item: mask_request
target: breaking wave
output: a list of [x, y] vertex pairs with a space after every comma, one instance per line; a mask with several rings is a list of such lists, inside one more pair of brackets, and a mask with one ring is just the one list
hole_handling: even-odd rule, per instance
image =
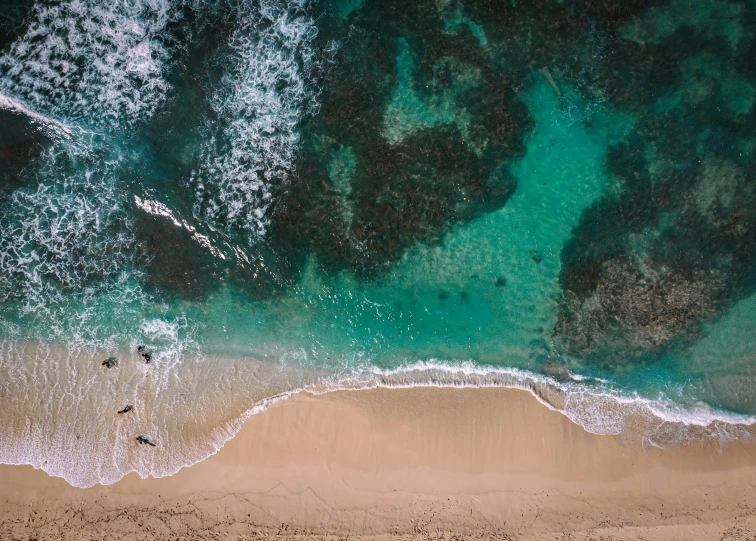
[[[276, 200], [292, 180], [303, 120], [318, 111], [320, 94], [314, 72], [319, 66], [316, 19], [307, 0], [236, 2], [226, 6], [228, 36], [208, 51], [213, 73], [224, 75], [197, 93], [210, 109], [198, 130], [201, 141], [189, 141], [185, 170], [158, 162], [178, 150], [135, 139], [130, 128], [157, 116], [161, 106], [174, 95], [169, 75], [177, 56], [170, 28], [187, 4], [165, 0], [115, 0], [107, 5], [93, 0], [56, 1], [35, 6], [28, 29], [0, 58], [0, 107], [25, 116], [52, 136], [20, 183], [0, 201], [0, 435], [0, 462], [34, 465], [77, 486], [114, 483], [133, 470], [143, 477], [170, 475], [217, 452], [239, 430], [244, 420], [272, 402], [302, 391], [317, 393], [378, 387], [500, 387], [524, 389], [590, 432], [604, 434], [640, 433], [645, 445], [662, 446], [709, 438], [725, 441], [752, 437], [756, 418], [725, 413], [699, 402], [621, 392], [606, 381], [567, 375], [557, 379], [521, 370], [465, 362], [419, 361], [386, 371], [361, 358], [319, 367], [298, 359], [298, 350], [278, 356], [280, 363], [211, 357], [202, 348], [212, 329], [225, 341], [229, 310], [211, 324], [201, 318], [207, 305], [194, 306], [143, 285], [150, 266], [134, 231], [140, 212], [160, 216], [195, 234], [192, 243], [212, 248], [187, 220], [177, 221], [170, 205], [187, 205], [174, 214], [186, 217], [190, 206], [201, 227], [235, 230], [253, 240], [266, 236]], [[555, 265], [524, 243], [506, 265], [489, 264], [502, 245], [498, 236], [487, 251], [476, 255], [487, 260], [479, 274], [497, 294], [515, 290]], [[281, 327], [289, 328], [289, 318], [310, 310], [293, 330], [320, 346], [318, 334], [347, 309], [318, 286], [311, 302], [303, 295], [285, 299]], [[447, 265], [438, 259], [417, 274], [449, 273], [444, 279], [429, 283], [430, 307], [452, 304], [447, 290], [461, 275], [455, 258]], [[376, 328], [403, 316], [407, 306], [418, 301], [408, 287], [408, 300], [386, 302], [385, 320], [376, 305]], [[459, 313], [487, 310], [486, 305], [473, 305], [467, 290], [459, 290]], [[435, 332], [456, 314], [439, 308], [440, 319], [420, 320]], [[553, 208], [590, 203], [567, 191]], [[158, 184], [193, 188], [190, 194], [160, 193]], [[251, 311], [242, 316], [276, 325], [276, 317]], [[148, 365], [134, 350], [139, 344], [149, 349], [155, 362]], [[133, 440], [141, 433], [157, 445], [147, 452]], [[193, 279], [193, 258], [189, 258], [179, 279]], [[515, 318], [526, 319], [516, 297], [511, 297]], [[119, 360], [116, 370], [101, 366], [109, 356]], [[167, 264], [180, 267], [181, 245]], [[317, 303], [337, 306], [333, 311], [314, 312]], [[133, 416], [117, 415], [125, 405], [133, 406]], [[583, 132], [557, 132], [556, 137], [572, 137]], [[201, 16], [205, 3], [189, 4]], [[376, 332], [388, 347], [393, 337]], [[526, 225], [535, 217], [525, 205]], [[550, 85], [562, 100], [558, 85], [551, 79]], [[245, 352], [262, 346], [244, 343]], [[145, 137], [162, 138], [145, 128]], [[369, 328], [364, 340], [376, 338]], [[139, 177], [151, 165], [156, 170]]]
[[297, 127], [304, 116], [317, 110], [317, 88], [308, 77], [317, 60], [312, 44], [317, 32], [314, 19], [305, 11], [306, 1], [285, 3], [274, 0], [265, 0], [259, 6], [241, 5], [235, 15], [238, 26], [229, 39], [222, 83], [210, 100], [215, 117], [204, 126], [206, 144], [202, 151], [201, 165], [192, 175], [195, 196], [194, 214], [209, 223], [248, 231], [254, 236], [263, 236], [268, 225], [268, 214], [273, 198], [273, 190], [281, 188], [289, 177], [299, 141]]
[[376, 387], [402, 388], [421, 387], [453, 387], [457, 388], [496, 387], [520, 389], [528, 391], [547, 407], [564, 415], [588, 432], [603, 435], [617, 435], [628, 432], [641, 437], [644, 445], [664, 447], [713, 438], [723, 443], [741, 438], [752, 439], [756, 434], [756, 417], [720, 411], [700, 402], [684, 406], [664, 395], [652, 400], [639, 395], [618, 390], [607, 380], [570, 375], [567, 379], [558, 379], [515, 368], [480, 366], [470, 361], [452, 363], [434, 360], [411, 363], [396, 369], [386, 370], [367, 366], [342, 381], [338, 387], [360, 389]]
[[63, 122], [79, 123], [100, 128], [126, 126], [150, 117], [167, 94], [169, 87], [163, 76], [170, 55], [163, 33], [167, 24], [175, 15], [170, 3], [164, 0], [118, 0], [106, 3], [89, 0], [71, 0], [35, 6], [33, 19], [25, 33], [0, 59], [0, 91], [21, 100], [32, 109]]

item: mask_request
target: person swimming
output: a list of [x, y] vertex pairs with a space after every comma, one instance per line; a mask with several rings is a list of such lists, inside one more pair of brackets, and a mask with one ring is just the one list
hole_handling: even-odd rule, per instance
[[119, 414], [124, 414], [129, 412], [133, 410], [133, 406], [131, 405], [126, 405], [123, 409], [117, 412]]
[[140, 445], [144, 445], [145, 444], [156, 448], [156, 444], [147, 436], [143, 435], [137, 435], [135, 439]]
[[115, 357], [110, 357], [101, 363], [101, 364], [107, 368], [111, 368], [119, 366], [118, 365], [118, 361]]
[[137, 347], [137, 351], [144, 359], [148, 365], [151, 361], [151, 355], [150, 353], [146, 351], [144, 347], [140, 345], [140, 346]]

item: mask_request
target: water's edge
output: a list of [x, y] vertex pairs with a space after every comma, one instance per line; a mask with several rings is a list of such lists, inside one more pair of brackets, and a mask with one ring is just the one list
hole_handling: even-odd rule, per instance
[[[512, 368], [480, 367], [471, 362], [449, 363], [428, 360], [391, 370], [369, 367], [334, 379], [324, 377], [262, 397], [235, 415], [228, 402], [208, 408], [215, 411], [215, 416], [207, 415], [199, 429], [184, 419], [163, 428], [158, 448], [148, 450], [163, 457], [144, 460], [143, 448], [127, 438], [127, 444], [114, 438], [112, 450], [114, 471], [109, 467], [108, 450], [101, 447], [83, 463], [58, 460], [63, 449], [38, 444], [58, 438], [60, 434], [51, 434], [37, 442], [20, 439], [18, 430], [1, 445], [0, 464], [29, 465], [65, 480], [74, 487], [88, 488], [97, 484], [110, 485], [133, 472], [142, 478], [171, 476], [216, 454], [238, 433], [249, 418], [266, 410], [269, 406], [303, 393], [319, 395], [341, 391], [358, 391], [378, 388], [405, 389], [424, 387], [465, 389], [474, 388], [502, 388], [528, 391], [542, 405], [563, 415], [591, 434], [628, 436], [641, 450], [650, 446], [662, 448], [713, 440], [722, 445], [735, 442], [749, 444], [755, 441], [756, 417], [720, 412], [702, 404], [695, 408], [684, 408], [665, 398], [656, 401], [615, 391], [607, 382], [576, 377], [557, 378]], [[25, 433], [33, 439], [35, 419], [24, 419]], [[112, 431], [123, 440], [124, 432], [120, 426]], [[237, 377], [240, 360], [231, 362]], [[192, 441], [195, 445], [187, 450], [185, 440]], [[241, 361], [251, 365], [255, 361]], [[124, 457], [124, 447], [129, 449]], [[101, 463], [92, 465], [94, 459]]]

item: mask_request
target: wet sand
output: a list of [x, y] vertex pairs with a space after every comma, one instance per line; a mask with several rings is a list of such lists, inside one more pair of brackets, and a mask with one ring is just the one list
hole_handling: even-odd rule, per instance
[[507, 389], [458, 389], [418, 388], [344, 391], [317, 396], [302, 394], [278, 403], [247, 421], [239, 434], [216, 455], [171, 477], [143, 479], [132, 473], [114, 485], [80, 490], [29, 466], [0, 466], [0, 540], [97, 539], [228, 539], [282, 538], [456, 539], [683, 539], [752, 540], [756, 534], [756, 444], [701, 443], [666, 449], [644, 449], [637, 435], [601, 436], [588, 433], [562, 415], [545, 407], [526, 391]]

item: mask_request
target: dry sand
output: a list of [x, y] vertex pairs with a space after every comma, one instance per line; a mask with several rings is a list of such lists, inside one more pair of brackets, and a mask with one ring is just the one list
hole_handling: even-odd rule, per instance
[[562, 540], [657, 539], [756, 540], [756, 447], [748, 444], [700, 444], [664, 450], [644, 450], [637, 438], [592, 435], [542, 405], [526, 391], [506, 389], [458, 389], [414, 388], [339, 392], [320, 396], [303, 394], [279, 403], [248, 420], [239, 434], [214, 456], [169, 478], [142, 480], [133, 473], [112, 486], [77, 489], [28, 466], [0, 466], [0, 540], [107, 539], [249, 539], [268, 537], [302, 538], [427, 539], [558, 539]]

